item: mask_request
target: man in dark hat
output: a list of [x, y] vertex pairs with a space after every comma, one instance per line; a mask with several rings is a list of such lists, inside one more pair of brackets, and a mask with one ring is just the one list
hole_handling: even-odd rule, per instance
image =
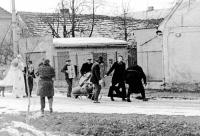
[[[71, 97], [72, 89], [73, 78], [75, 78], [77, 74], [77, 67], [71, 64], [71, 60], [67, 59], [69, 60], [66, 60], [66, 64], [61, 71], [61, 72], [65, 73], [65, 78], [68, 85], [68, 88], [67, 97]], [[73, 71], [73, 76], [71, 76], [71, 72], [69, 68], [71, 68], [76, 72], [74, 73]]]
[[128, 68], [127, 69], [124, 73], [124, 77], [126, 84], [128, 84], [129, 85], [127, 98], [127, 102], [131, 102], [130, 97], [131, 94], [134, 93], [136, 94], [141, 93], [143, 101], [147, 101], [148, 100], [145, 96], [145, 92], [142, 82], [142, 78], [143, 80], [145, 85], [147, 84], [146, 81], [146, 77], [144, 73], [142, 68], [136, 64], [134, 64], [134, 65]]
[[[35, 77], [34, 68], [32, 64], [32, 61], [28, 61], [28, 63], [27, 68], [26, 66], [24, 70], [25, 74], [25, 88], [27, 98], [28, 96], [27, 81], [28, 81], [28, 85], [29, 89], [30, 97], [32, 97], [33, 83], [33, 79], [37, 77]], [[29, 79], [26, 81], [26, 73], [28, 77], [27, 79]], [[27, 70], [28, 68], [28, 72]]]
[[43, 65], [40, 66], [38, 70], [38, 73], [40, 77], [38, 84], [39, 84], [39, 93], [41, 105], [41, 110], [42, 114], [44, 114], [45, 102], [45, 97], [47, 97], [49, 102], [49, 105], [50, 113], [54, 112], [53, 111], [52, 107], [53, 103], [54, 90], [53, 79], [55, 76], [55, 72], [54, 70], [49, 64], [50, 61], [47, 59], [45, 59]]
[[94, 90], [93, 95], [94, 99], [94, 103], [99, 103], [98, 98], [99, 95], [101, 90], [101, 86], [102, 80], [100, 76], [100, 67], [99, 65], [103, 63], [104, 63], [103, 58], [102, 56], [99, 56], [97, 61], [92, 65], [91, 72], [91, 81], [94, 85]]
[[91, 58], [87, 58], [87, 62], [85, 64], [84, 62], [80, 70], [82, 76], [87, 73], [90, 72], [91, 72], [91, 68], [93, 64], [91, 61], [93, 60]]

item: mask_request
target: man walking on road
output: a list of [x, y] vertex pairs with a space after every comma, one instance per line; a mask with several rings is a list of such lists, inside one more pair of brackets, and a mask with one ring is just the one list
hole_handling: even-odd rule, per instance
[[105, 62], [103, 62], [103, 57], [101, 56], [99, 56], [97, 61], [92, 65], [91, 72], [91, 81], [94, 85], [94, 90], [93, 95], [94, 99], [94, 103], [100, 103], [98, 100], [99, 95], [101, 90], [102, 79], [100, 77], [100, 67], [99, 65]]

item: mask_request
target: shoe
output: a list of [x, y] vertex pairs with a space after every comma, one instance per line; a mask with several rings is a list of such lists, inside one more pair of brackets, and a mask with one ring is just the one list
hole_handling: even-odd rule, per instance
[[143, 101], [148, 101], [148, 98], [143, 98]]
[[115, 101], [113, 97], [111, 97], [111, 101]]
[[50, 113], [53, 113], [53, 109], [51, 107], [50, 109]]
[[131, 102], [131, 100], [129, 99], [127, 99], [127, 102]]
[[124, 98], [122, 98], [122, 101], [126, 101], [126, 99]]
[[44, 115], [44, 110], [41, 110], [41, 114]]
[[98, 101], [94, 101], [94, 103], [101, 103]]

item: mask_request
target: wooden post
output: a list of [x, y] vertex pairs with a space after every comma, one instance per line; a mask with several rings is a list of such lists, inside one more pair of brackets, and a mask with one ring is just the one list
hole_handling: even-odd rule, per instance
[[13, 49], [14, 57], [16, 57], [18, 53], [17, 44], [17, 30], [16, 15], [15, 4], [15, 0], [12, 0], [12, 31], [13, 45]]

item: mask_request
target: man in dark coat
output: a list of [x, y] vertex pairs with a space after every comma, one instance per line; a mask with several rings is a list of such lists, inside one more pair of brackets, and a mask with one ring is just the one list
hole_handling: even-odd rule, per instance
[[41, 110], [42, 114], [44, 114], [45, 102], [45, 97], [49, 98], [48, 99], [50, 111], [51, 114], [53, 111], [52, 107], [53, 103], [54, 90], [53, 79], [55, 76], [55, 72], [53, 68], [49, 65], [49, 60], [47, 59], [45, 59], [43, 65], [39, 67], [38, 72], [38, 73], [40, 77], [38, 84], [39, 86], [39, 93], [41, 105]]
[[94, 96], [94, 103], [99, 103], [98, 98], [99, 95], [101, 90], [101, 85], [102, 81], [100, 75], [100, 67], [99, 65], [105, 62], [103, 62], [103, 57], [101, 56], [99, 56], [97, 61], [92, 65], [91, 72], [91, 77], [90, 81], [93, 83], [94, 87], [93, 98]]
[[[26, 72], [28, 72], [27, 75], [28, 73], [28, 85], [29, 89], [30, 97], [32, 97], [33, 83], [33, 79], [37, 77], [35, 77], [34, 69], [32, 65], [32, 61], [28, 61], [28, 66], [24, 68], [26, 69], [24, 69], [25, 75], [25, 85], [26, 95], [28, 98], [28, 92], [26, 78]], [[28, 68], [28, 71], [27, 70]]]
[[93, 64], [91, 61], [93, 59], [89, 58], [88, 58], [86, 63], [83, 63], [83, 64], [80, 70], [82, 76], [87, 73], [90, 72], [91, 72], [91, 68]]
[[[65, 73], [65, 79], [68, 85], [68, 88], [67, 97], [71, 97], [72, 90], [72, 86], [73, 82], [72, 83], [73, 79], [74, 78], [69, 77], [69, 73], [68, 66], [73, 66], [71, 64], [71, 60], [67, 59], [69, 60], [66, 60], [66, 64], [61, 71], [61, 72]], [[75, 65], [75, 73], [77, 76], [77, 68]]]
[[[111, 97], [111, 100], [114, 101], [114, 98], [112, 97], [121, 97], [123, 101], [125, 101], [126, 95], [126, 90], [124, 81], [123, 74], [126, 68], [126, 66], [124, 62], [123, 61], [122, 62], [123, 58], [121, 55], [118, 57], [118, 61], [114, 63], [110, 69], [104, 77], [108, 76], [113, 70], [114, 70], [114, 71], [111, 83], [113, 85], [111, 85], [109, 90], [108, 97]], [[113, 94], [113, 91], [115, 91], [116, 95]], [[115, 85], [119, 84], [118, 85], [118, 86]], [[119, 90], [120, 88], [121, 90], [121, 91]]]
[[147, 84], [146, 81], [146, 77], [141, 67], [137, 65], [134, 65], [128, 68], [127, 69], [124, 73], [124, 77], [125, 81], [129, 86], [128, 90], [127, 101], [130, 102], [131, 102], [130, 97], [131, 94], [134, 93], [136, 94], [141, 93], [143, 101], [147, 101], [148, 99], [147, 100], [145, 96], [145, 92], [142, 82], [142, 78], [143, 80], [145, 85]]

